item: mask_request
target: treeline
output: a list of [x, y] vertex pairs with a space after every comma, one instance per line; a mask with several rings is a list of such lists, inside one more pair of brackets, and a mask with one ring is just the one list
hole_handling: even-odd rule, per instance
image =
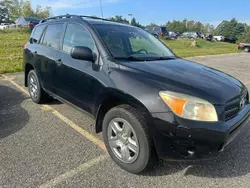
[[[174, 21], [169, 21], [164, 25], [162, 26], [166, 26], [169, 31], [179, 32], [181, 33], [191, 31], [195, 31], [200, 32], [205, 34], [220, 35], [225, 36], [228, 41], [235, 42], [250, 42], [250, 26], [245, 23], [242, 23], [238, 22], [234, 17], [233, 19], [229, 21], [225, 20], [220, 23], [217, 27], [211, 24], [205, 24], [199, 21], [196, 21], [184, 19], [183, 21], [173, 20]], [[142, 25], [134, 18], [132, 18], [131, 22], [125, 18], [121, 16], [115, 16], [107, 19], [117, 22], [130, 24], [142, 28], [158, 26], [154, 23], [144, 26]]]
[[[189, 31], [194, 31], [201, 32], [205, 34], [220, 35], [225, 36], [229, 40], [233, 42], [237, 41], [242, 42], [250, 42], [250, 26], [245, 23], [239, 23], [234, 17], [231, 21], [224, 20], [216, 27], [210, 24], [205, 24], [199, 21], [189, 20], [185, 19], [181, 21], [177, 20], [169, 21], [163, 26], [166, 26], [169, 31], [179, 32], [181, 33]], [[39, 6], [32, 8], [30, 0], [0, 0], [0, 22], [14, 22], [18, 18], [22, 16], [29, 17], [36, 17], [42, 19], [52, 16], [52, 11], [51, 7], [43, 7]], [[145, 26], [139, 23], [134, 17], [130, 20], [128, 20], [122, 16], [118, 15], [107, 19], [112, 21], [129, 24], [139, 27], [143, 28], [147, 27], [158, 26], [153, 23]]]
[[18, 18], [22, 16], [29, 17], [36, 17], [41, 19], [50, 17], [52, 15], [52, 11], [51, 7], [43, 7], [39, 5], [36, 6], [36, 8], [32, 8], [30, 0], [7, 0], [4, 0], [0, 1], [0, 23], [3, 22], [8, 22], [12, 23]]

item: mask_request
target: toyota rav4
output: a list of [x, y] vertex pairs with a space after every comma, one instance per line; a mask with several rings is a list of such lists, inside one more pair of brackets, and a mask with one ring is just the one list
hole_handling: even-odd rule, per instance
[[32, 100], [37, 103], [43, 103], [52, 97], [81, 109], [89, 114], [96, 120], [95, 129], [97, 133], [102, 132], [104, 141], [108, 152], [113, 160], [122, 168], [132, 173], [140, 173], [149, 168], [157, 158], [180, 160], [188, 160], [209, 158], [220, 154], [239, 134], [248, 121], [250, 112], [249, 97], [246, 87], [238, 80], [227, 74], [191, 61], [185, 60], [178, 57], [158, 39], [142, 29], [128, 25], [117, 23], [94, 17], [70, 15], [65, 15], [42, 20], [34, 29], [28, 42], [24, 47], [25, 86], [27, 86]]

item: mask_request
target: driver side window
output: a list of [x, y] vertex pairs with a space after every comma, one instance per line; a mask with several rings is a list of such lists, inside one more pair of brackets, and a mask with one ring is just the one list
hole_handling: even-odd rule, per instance
[[70, 53], [72, 47], [77, 46], [84, 46], [89, 48], [93, 51], [94, 51], [95, 45], [94, 46], [94, 41], [89, 33], [86, 28], [80, 25], [76, 24], [69, 23], [67, 26], [64, 38], [63, 45], [63, 51]]

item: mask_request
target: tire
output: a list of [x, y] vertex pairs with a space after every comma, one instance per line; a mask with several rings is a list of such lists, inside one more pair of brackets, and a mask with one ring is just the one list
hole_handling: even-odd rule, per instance
[[[32, 71], [29, 71], [28, 76], [28, 90], [31, 98], [35, 103], [40, 104], [44, 103], [49, 100], [49, 95], [46, 93], [45, 92], [42, 88], [39, 80], [35, 71], [34, 70], [30, 70]], [[35, 88], [36, 88], [36, 91], [32, 90]]]
[[[106, 147], [109, 154], [116, 164], [120, 166], [123, 169], [131, 173], [138, 174], [144, 172], [148, 170], [153, 166], [156, 159], [156, 155], [154, 151], [152, 141], [150, 137], [148, 127], [145, 119], [137, 110], [132, 107], [128, 105], [122, 105], [115, 107], [108, 111], [104, 118], [103, 123], [103, 136]], [[134, 132], [132, 135], [137, 138], [138, 144], [138, 153], [134, 155], [133, 154], [132, 150], [129, 150], [129, 156], [132, 155], [132, 157], [137, 156], [133, 162], [127, 162], [121, 161], [124, 159], [119, 158], [112, 148], [110, 142], [111, 138], [109, 137], [110, 133], [110, 127], [113, 121], [118, 120], [124, 120], [129, 123], [132, 128]], [[122, 151], [122, 145], [119, 150]], [[124, 130], [124, 123], [122, 128]], [[116, 137], [118, 136], [114, 136], [114, 138]], [[113, 135], [113, 128], [112, 133]], [[117, 150], [119, 153], [118, 149]]]
[[244, 50], [246, 52], [250, 52], [250, 47], [245, 47]]

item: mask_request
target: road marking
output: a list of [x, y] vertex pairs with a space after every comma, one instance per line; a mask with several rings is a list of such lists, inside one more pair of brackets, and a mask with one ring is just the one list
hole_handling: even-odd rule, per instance
[[104, 151], [106, 152], [106, 148], [104, 142], [99, 139], [91, 134], [87, 131], [83, 129], [79, 126], [77, 125], [69, 119], [64, 116], [56, 110], [50, 106], [48, 105], [43, 105], [42, 108], [43, 110], [48, 111], [52, 111], [53, 114], [68, 125], [76, 131], [83, 135], [86, 138], [96, 145]]
[[29, 92], [24, 88], [15, 82], [14, 83], [13, 79], [5, 75], [3, 75], [4, 79], [4, 80], [8, 81], [18, 88], [20, 90], [27, 95], [29, 95]]
[[102, 155], [87, 162], [61, 175], [39, 186], [39, 188], [49, 188], [54, 187], [59, 184], [70, 178], [71, 178], [81, 172], [85, 171], [91, 167], [98, 164], [106, 159], [107, 159], [108, 156], [106, 155]]
[[244, 83], [246, 85], [250, 83], [250, 80]]
[[[104, 142], [99, 139], [93, 135], [76, 124], [66, 117], [64, 116], [55, 109], [49, 105], [43, 105], [39, 107], [46, 111], [51, 111], [55, 116], [64, 122], [69, 126], [79, 133], [94, 144], [104, 151], [107, 152]], [[18, 84], [12, 79], [5, 75], [2, 76], [4, 76], [4, 80], [6, 80], [13, 84], [15, 86], [20, 90], [27, 95], [29, 95], [29, 92], [23, 87]]]

